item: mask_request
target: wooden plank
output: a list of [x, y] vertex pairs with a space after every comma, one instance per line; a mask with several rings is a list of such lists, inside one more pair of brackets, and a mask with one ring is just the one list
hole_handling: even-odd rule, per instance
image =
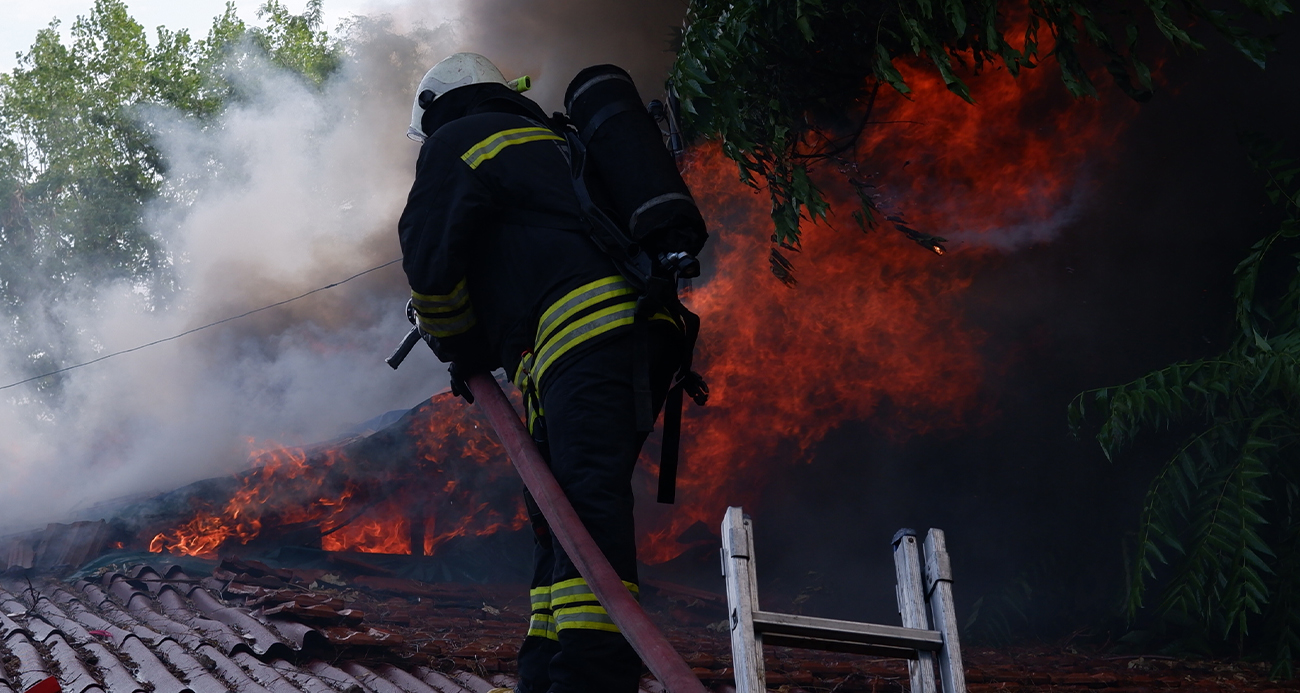
[[946, 547], [946, 540], [943, 530], [931, 528], [928, 533], [925, 542], [926, 574], [926, 592], [928, 596], [935, 629], [943, 634], [944, 646], [938, 653], [939, 671], [943, 693], [967, 693], [962, 662], [952, 589], [952, 575], [950, 562]]
[[898, 648], [907, 648], [926, 651], [937, 651], [943, 647], [943, 636], [937, 631], [911, 628], [760, 611], [755, 611], [752, 616], [756, 632], [766, 635], [777, 634], [829, 639]]
[[[896, 591], [898, 606], [904, 627], [923, 630], [928, 629], [928, 619], [926, 611], [925, 594], [923, 590], [919, 548], [915, 531], [910, 529], [903, 529], [896, 533], [893, 542], [897, 584]], [[930, 652], [920, 652], [917, 660], [909, 660], [908, 664], [912, 693], [937, 693], [934, 669], [934, 655]]]
[[726, 581], [733, 668], [737, 693], [766, 693], [762, 648], [762, 637], [754, 628], [753, 613], [758, 607], [751, 521], [743, 513], [741, 507], [728, 507], [722, 524], [723, 564]]

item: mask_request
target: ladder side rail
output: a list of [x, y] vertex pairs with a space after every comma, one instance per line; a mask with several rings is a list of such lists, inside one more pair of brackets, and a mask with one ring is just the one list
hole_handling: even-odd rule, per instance
[[737, 693], [766, 693], [765, 676], [761, 636], [754, 629], [753, 614], [757, 609], [756, 581], [753, 556], [752, 522], [745, 517], [741, 508], [732, 506], [727, 509], [722, 526], [723, 564], [726, 581], [733, 670]]
[[[923, 588], [919, 549], [915, 531], [910, 529], [902, 529], [894, 536], [893, 549], [896, 572], [896, 594], [899, 611], [904, 627], [917, 629], [928, 630], [928, 618]], [[917, 659], [908, 661], [909, 673], [912, 693], [936, 693], [936, 683], [934, 669], [934, 658], [932, 652], [920, 652]]]
[[951, 564], [946, 548], [946, 540], [943, 530], [932, 528], [927, 534], [924, 546], [925, 554], [926, 590], [934, 622], [934, 629], [943, 634], [944, 646], [938, 653], [939, 671], [943, 693], [967, 693], [953, 598]]

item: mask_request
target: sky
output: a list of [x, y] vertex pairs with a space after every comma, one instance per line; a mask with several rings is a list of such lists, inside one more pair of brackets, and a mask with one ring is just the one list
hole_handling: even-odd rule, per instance
[[[16, 66], [16, 54], [29, 50], [37, 31], [48, 26], [53, 18], [59, 18], [64, 37], [77, 16], [87, 14], [93, 5], [93, 0], [3, 0], [4, 21], [0, 21], [0, 71], [8, 72]], [[133, 17], [144, 26], [151, 39], [157, 26], [165, 26], [171, 30], [188, 29], [193, 37], [205, 36], [214, 18], [223, 12], [226, 0], [127, 0], [126, 4]], [[382, 14], [398, 9], [398, 0], [328, 0], [324, 3], [325, 25], [331, 31], [349, 16]], [[434, 25], [457, 14], [458, 0], [423, 0], [417, 3], [405, 2], [399, 4], [408, 13], [413, 4], [419, 7], [427, 24]], [[237, 11], [245, 21], [256, 23], [256, 8], [263, 0], [236, 0]], [[283, 0], [291, 12], [298, 13], [305, 7], [307, 0]]]

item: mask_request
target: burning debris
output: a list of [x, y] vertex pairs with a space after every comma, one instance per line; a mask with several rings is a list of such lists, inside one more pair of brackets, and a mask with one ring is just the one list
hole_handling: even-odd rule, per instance
[[330, 551], [430, 555], [447, 542], [462, 536], [488, 536], [502, 529], [521, 530], [526, 517], [512, 473], [475, 412], [448, 395], [440, 395], [416, 408], [384, 430], [366, 437], [306, 448], [274, 448], [253, 453], [254, 469], [242, 475], [229, 500], [197, 499], [194, 514], [177, 525], [145, 530], [139, 538], [151, 552], [210, 557], [245, 546], [296, 545]]
[[[1039, 69], [1014, 80], [997, 70], [973, 78], [981, 103], [976, 109], [948, 94], [941, 80], [921, 70], [906, 77], [919, 96], [910, 100], [886, 93], [873, 104], [880, 124], [868, 126], [858, 147], [889, 176], [871, 175], [849, 195], [868, 194], [890, 224], [944, 260], [937, 264], [933, 255], [895, 252], [893, 235], [816, 231], [802, 236], [800, 279], [796, 286], [793, 262], [754, 231], [770, 223], [766, 209], [734, 182], [733, 164], [708, 146], [688, 154], [685, 176], [718, 233], [712, 275], [698, 282], [686, 301], [708, 326], [699, 358], [715, 385], [710, 410], [687, 412], [684, 462], [677, 506], [641, 508], [641, 557], [651, 565], [673, 559], [691, 545], [677, 540], [695, 523], [713, 526], [718, 507], [757, 501], [765, 466], [778, 457], [806, 463], [819, 440], [843, 422], [869, 420], [884, 405], [891, 413], [875, 427], [892, 438], [963, 428], [990, 415], [977, 397], [989, 366], [978, 351], [984, 336], [964, 322], [954, 299], [994, 247], [1016, 242], [1019, 228], [1028, 240], [1050, 237], [1065, 220], [1059, 215], [1087, 190], [1082, 168], [1118, 133], [1119, 126], [1103, 119], [1099, 105], [1041, 96], [1055, 76]], [[365, 439], [312, 448], [280, 448], [254, 452], [255, 470], [242, 476], [232, 496], [201, 501], [183, 521], [151, 528], [142, 541], [151, 551], [214, 556], [225, 547], [249, 546], [272, 530], [278, 539], [300, 531], [296, 542], [326, 550], [429, 555], [450, 538], [523, 528], [525, 515], [511, 471], [473, 410], [443, 395], [425, 404], [394, 427]], [[770, 276], [752, 266], [752, 258], [764, 256], [794, 290], [773, 291]], [[654, 450], [643, 458], [638, 483], [651, 489], [655, 471]], [[946, 239], [917, 229], [944, 229], [963, 252], [944, 255]], [[1029, 116], [1051, 125], [1027, 130], [1017, 124]], [[992, 181], [979, 172], [999, 170]]]

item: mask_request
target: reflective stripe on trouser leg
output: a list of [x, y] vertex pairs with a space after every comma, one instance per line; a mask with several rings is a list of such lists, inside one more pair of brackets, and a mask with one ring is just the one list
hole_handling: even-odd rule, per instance
[[578, 629], [597, 630], [618, 633], [620, 631], [608, 614], [604, 607], [597, 605], [584, 605], [580, 606], [562, 607], [556, 610], [555, 617], [557, 631], [562, 631], [570, 629]]
[[555, 554], [553, 540], [543, 516], [529, 493], [524, 491], [524, 504], [533, 527], [534, 540], [533, 575], [530, 581], [530, 597], [532, 616], [529, 620], [528, 632], [520, 645], [518, 656], [518, 674], [517, 693], [548, 693], [552, 683], [549, 672], [550, 664], [561, 649], [550, 608], [550, 586], [553, 580]]
[[552, 586], [540, 586], [530, 590], [530, 599], [531, 607], [533, 612], [544, 611], [549, 611], [551, 607], [551, 598]]
[[[620, 333], [559, 358], [568, 362], [542, 377], [550, 468], [592, 538], [621, 580], [637, 583], [637, 572], [631, 479], [645, 434], [635, 430], [631, 384], [632, 330], [622, 327]], [[559, 649], [548, 663], [548, 674], [553, 690], [565, 692], [636, 693], [643, 665], [625, 638], [604, 619], [610, 614], [592, 610], [573, 611], [577, 606], [600, 606], [584, 582], [571, 582], [582, 576], [557, 542], [552, 580], [552, 608], [556, 615]], [[652, 382], [657, 400], [661, 400], [671, 377], [670, 367], [679, 350], [675, 336], [667, 330], [651, 330]], [[583, 313], [556, 327], [552, 344], [559, 340], [566, 327], [602, 310], [598, 303], [591, 313]], [[612, 304], [626, 303], [626, 295], [608, 299]], [[580, 593], [592, 601], [568, 603]], [[529, 642], [544, 645], [553, 641], [529, 637]], [[563, 590], [573, 586], [573, 595]]]
[[558, 639], [555, 620], [551, 607], [551, 587], [543, 586], [530, 589], [530, 598], [532, 610], [527, 637], [540, 637], [554, 640]]
[[[599, 604], [585, 579], [576, 578], [557, 583], [551, 587], [550, 604], [553, 610], [556, 631], [576, 628], [612, 632], [620, 632], [605, 608]], [[635, 596], [639, 596], [639, 586], [633, 582], [623, 581], [624, 586]]]
[[527, 637], [539, 637], [551, 640], [558, 640], [556, 617], [549, 613], [534, 613], [530, 616], [529, 627], [527, 633]]
[[[585, 579], [580, 577], [555, 583], [550, 589], [550, 605], [554, 610], [564, 606], [586, 603], [598, 603], [597, 597], [590, 589]], [[639, 586], [635, 583], [623, 581], [624, 586], [635, 596], [639, 598]]]

